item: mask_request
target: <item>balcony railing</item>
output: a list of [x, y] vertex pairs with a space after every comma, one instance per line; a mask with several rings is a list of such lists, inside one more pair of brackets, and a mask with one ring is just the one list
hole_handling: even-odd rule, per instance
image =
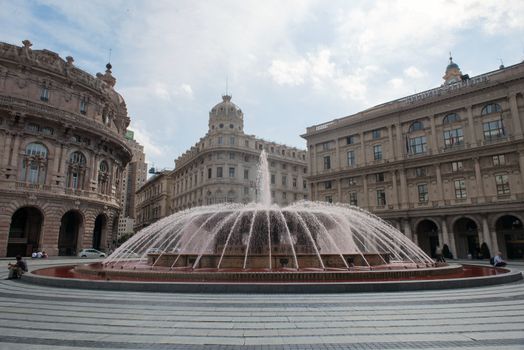
[[107, 194], [103, 194], [86, 190], [79, 189], [65, 188], [57, 186], [53, 186], [44, 184], [36, 184], [18, 181], [15, 184], [15, 186], [18, 190], [30, 192], [52, 192], [53, 194], [58, 196], [63, 195], [75, 196], [92, 199], [105, 201], [114, 204], [118, 204], [118, 199], [115, 197]]

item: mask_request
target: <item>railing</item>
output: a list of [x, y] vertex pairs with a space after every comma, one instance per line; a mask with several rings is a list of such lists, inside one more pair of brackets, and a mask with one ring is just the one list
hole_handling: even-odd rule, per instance
[[16, 188], [21, 189], [31, 190], [38, 191], [50, 191], [52, 186], [43, 184], [38, 184], [22, 182], [16, 182]]

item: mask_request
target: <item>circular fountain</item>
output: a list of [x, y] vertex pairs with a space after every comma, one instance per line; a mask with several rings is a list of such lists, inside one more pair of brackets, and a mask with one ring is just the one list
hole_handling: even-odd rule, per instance
[[[455, 264], [437, 264], [415, 244], [400, 232], [381, 219], [357, 207], [346, 205], [302, 201], [283, 208], [271, 204], [268, 167], [266, 153], [261, 151], [257, 181], [257, 201], [249, 204], [225, 204], [192, 208], [169, 216], [142, 230], [121, 246], [101, 263], [74, 266], [64, 274], [75, 279], [101, 280], [97, 287], [110, 288], [111, 284], [117, 283], [115, 289], [125, 289], [175, 291], [251, 291], [271, 292], [400, 290], [468, 286], [493, 283], [482, 281], [464, 283], [463, 278], [487, 275], [504, 275], [508, 270], [486, 268], [481, 271]], [[503, 283], [523, 277], [519, 274], [509, 278], [498, 279], [496, 283]]]

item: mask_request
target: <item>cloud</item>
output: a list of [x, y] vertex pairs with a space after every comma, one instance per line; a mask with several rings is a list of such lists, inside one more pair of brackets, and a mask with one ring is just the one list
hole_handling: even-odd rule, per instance
[[416, 67], [415, 66], [411, 66], [405, 69], [404, 70], [404, 75], [408, 77], [409, 78], [417, 79], [425, 77], [427, 74], [421, 71]]

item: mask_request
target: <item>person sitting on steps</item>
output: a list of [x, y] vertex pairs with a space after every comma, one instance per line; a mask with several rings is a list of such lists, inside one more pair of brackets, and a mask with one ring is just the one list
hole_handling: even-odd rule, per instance
[[14, 264], [9, 263], [8, 266], [9, 273], [8, 278], [9, 279], [21, 278], [22, 274], [23, 274], [28, 271], [27, 265], [20, 255], [16, 255], [16, 263]]
[[499, 250], [493, 259], [493, 266], [498, 267], [503, 267], [507, 265], [507, 264], [502, 257], [502, 254]]

